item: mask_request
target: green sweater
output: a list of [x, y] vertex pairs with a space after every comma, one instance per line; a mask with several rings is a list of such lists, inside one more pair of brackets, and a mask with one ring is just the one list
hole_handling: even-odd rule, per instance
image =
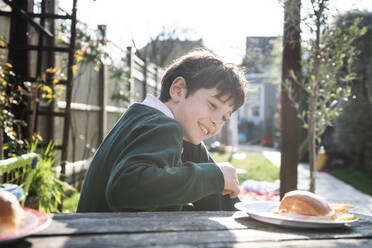
[[[189, 204], [186, 209], [184, 206], [183, 210], [200, 211], [236, 211], [237, 209], [233, 206], [240, 201], [238, 197], [234, 198], [230, 198], [230, 196], [226, 195], [222, 196], [222, 193], [215, 194], [210, 195], [199, 200], [195, 202], [192, 202], [192, 208]], [[182, 161], [186, 162], [187, 161], [192, 161], [198, 163], [214, 162], [203, 142], [198, 145], [194, 145], [191, 143], [183, 141], [183, 146]]]
[[168, 117], [160, 111], [142, 104], [135, 103], [131, 106], [116, 124], [99, 147], [92, 160], [83, 184], [77, 210], [79, 212], [139, 211], [181, 210], [183, 205], [200, 199], [206, 196], [222, 192], [224, 185], [223, 175], [219, 168], [212, 162], [208, 163], [195, 163], [188, 161], [182, 162], [181, 157], [183, 146], [183, 131], [181, 125], [175, 120]]

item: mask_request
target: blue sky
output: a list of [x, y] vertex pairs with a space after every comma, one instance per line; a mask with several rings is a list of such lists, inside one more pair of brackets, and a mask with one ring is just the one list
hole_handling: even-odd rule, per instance
[[[136, 43], [137, 47], [141, 47], [164, 28], [171, 29], [175, 28], [188, 30], [186, 38], [193, 39], [203, 38], [205, 45], [227, 61], [236, 63], [240, 63], [244, 55], [245, 40], [247, 36], [274, 36], [281, 35], [283, 30], [283, 14], [282, 1], [274, 0], [186, 0], [181, 1], [169, 0], [159, 0], [155, 1], [147, 0], [124, 1], [114, 0], [79, 0], [78, 18], [93, 28], [98, 24], [107, 24], [107, 37], [123, 48], [132, 44], [132, 38]], [[355, 8], [372, 10], [372, 0], [331, 0], [332, 13], [341, 12]], [[60, 0], [61, 4], [65, 9], [70, 9], [72, 0]], [[307, 2], [311, 0], [303, 0], [305, 14]]]

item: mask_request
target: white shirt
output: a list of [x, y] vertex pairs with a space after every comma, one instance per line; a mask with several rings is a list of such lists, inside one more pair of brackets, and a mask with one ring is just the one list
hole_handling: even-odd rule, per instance
[[170, 118], [174, 119], [174, 116], [168, 107], [162, 102], [157, 98], [152, 95], [148, 94], [147, 95], [145, 99], [142, 103], [143, 104], [150, 107], [154, 108], [160, 111]]

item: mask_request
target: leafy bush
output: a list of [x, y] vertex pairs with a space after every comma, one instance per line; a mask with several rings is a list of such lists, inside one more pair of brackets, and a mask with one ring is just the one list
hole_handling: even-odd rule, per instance
[[345, 107], [343, 114], [336, 120], [335, 131], [334, 137], [336, 142], [340, 147], [352, 161], [349, 166], [355, 168], [372, 170], [372, 155], [370, 151], [372, 150], [372, 103], [367, 101], [354, 101]]
[[60, 180], [59, 179], [56, 174], [56, 169], [53, 165], [54, 161], [54, 145], [50, 142], [48, 146], [44, 152], [39, 156], [39, 160], [37, 164], [29, 191], [29, 197], [36, 197], [39, 201], [38, 207], [40, 211], [48, 213], [55, 212], [59, 212], [58, 205], [61, 204], [62, 200], [66, 195], [66, 191], [71, 191], [76, 192], [76, 189], [67, 183]]

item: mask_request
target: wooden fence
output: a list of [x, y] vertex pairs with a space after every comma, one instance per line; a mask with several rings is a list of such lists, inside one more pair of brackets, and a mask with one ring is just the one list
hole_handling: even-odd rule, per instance
[[[159, 95], [160, 87], [160, 81], [163, 70], [153, 64], [142, 60], [135, 55], [131, 47], [126, 50], [127, 54], [124, 69], [129, 72], [129, 87], [124, 87], [130, 94], [130, 103], [114, 100], [111, 96], [119, 90], [118, 87], [122, 90], [123, 86], [127, 82], [112, 78], [107, 67], [103, 66], [100, 70], [96, 70], [94, 64], [85, 64], [81, 66], [73, 82], [73, 92], [71, 108], [71, 119], [70, 134], [68, 148], [68, 162], [66, 166], [66, 175], [70, 182], [80, 182], [92, 156], [105, 136], [115, 124], [123, 113], [132, 102], [141, 102], [147, 94]], [[63, 127], [63, 118], [54, 117], [40, 116], [38, 120], [38, 127], [37, 132], [48, 140], [53, 140], [57, 145], [62, 143]], [[53, 106], [55, 111], [63, 111], [66, 105], [63, 93]], [[56, 150], [56, 164], [60, 164], [60, 150]], [[41, 105], [41, 109], [51, 107], [48, 105]]]
[[[74, 181], [79, 181], [79, 175], [87, 168], [89, 160], [96, 150], [105, 136], [118, 120], [122, 114], [132, 102], [141, 102], [147, 94], [159, 95], [160, 85], [160, 80], [163, 70], [155, 65], [141, 59], [136, 56], [131, 46], [123, 50], [114, 45], [108, 48], [113, 58], [120, 53], [125, 59], [122, 65], [124, 70], [129, 71], [129, 79], [122, 82], [111, 77], [108, 66], [103, 66], [97, 71], [95, 64], [85, 64], [81, 65], [73, 80], [73, 89], [71, 109], [71, 119], [70, 132], [68, 146], [68, 160], [66, 171], [68, 179]], [[64, 118], [60, 116], [39, 115], [37, 119], [37, 124], [36, 133], [40, 134], [45, 141], [53, 140], [57, 148], [60, 147], [62, 143]], [[39, 104], [39, 112], [64, 112], [66, 104], [65, 95], [62, 90], [60, 96], [52, 104], [42, 101]], [[4, 36], [5, 40], [9, 40], [10, 24], [10, 19], [6, 16], [0, 16], [0, 35]], [[55, 62], [55, 68], [62, 69], [62, 73], [67, 75], [67, 71], [65, 61], [67, 56], [60, 53], [55, 53], [53, 59]], [[112, 95], [123, 89], [130, 94], [130, 102], [119, 101], [112, 98]], [[56, 166], [61, 163], [61, 150], [56, 148], [55, 161]], [[33, 73], [35, 61], [31, 59], [30, 67]], [[127, 80], [130, 82], [129, 86], [123, 86]], [[35, 53], [31, 53], [31, 58], [35, 58]], [[33, 35], [33, 39], [37, 36]], [[60, 171], [59, 167], [56, 171]], [[113, 43], [108, 43], [108, 46]]]

